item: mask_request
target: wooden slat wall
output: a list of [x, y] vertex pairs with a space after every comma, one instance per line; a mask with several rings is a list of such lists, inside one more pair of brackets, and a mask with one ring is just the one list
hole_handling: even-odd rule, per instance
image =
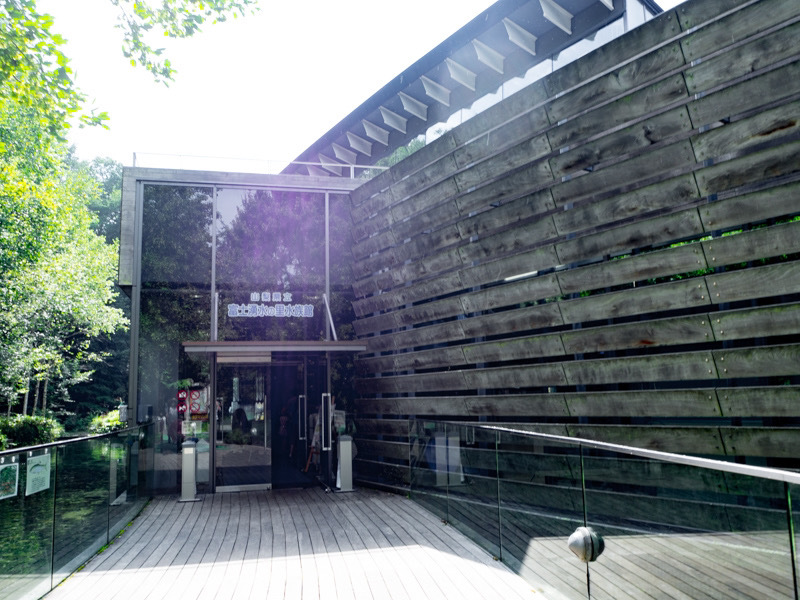
[[796, 0], [695, 0], [670, 11], [535, 83], [441, 137], [353, 192], [356, 332], [369, 348], [359, 359], [359, 458], [363, 478], [383, 483], [387, 472], [401, 481], [409, 458], [409, 417], [508, 423], [534, 430], [794, 468], [800, 418], [800, 142], [800, 5]]

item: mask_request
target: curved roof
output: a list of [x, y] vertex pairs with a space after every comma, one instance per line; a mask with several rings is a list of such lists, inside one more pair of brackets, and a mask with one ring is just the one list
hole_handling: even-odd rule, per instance
[[[311, 175], [349, 175], [351, 165], [372, 165], [438, 123], [444, 122], [460, 109], [469, 107], [478, 99], [497, 90], [505, 81], [524, 75], [530, 68], [594, 33], [625, 13], [626, 0], [499, 0], [392, 80], [338, 123], [295, 159], [283, 173], [307, 173]], [[662, 11], [653, 0], [638, 0], [652, 15]], [[315, 163], [321, 166], [295, 164]]]

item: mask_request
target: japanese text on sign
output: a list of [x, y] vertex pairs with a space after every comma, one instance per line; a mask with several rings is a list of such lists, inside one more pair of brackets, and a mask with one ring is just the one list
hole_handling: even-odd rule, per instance
[[[227, 305], [228, 311], [228, 317], [234, 318], [243, 317], [266, 317], [289, 318], [312, 318], [314, 314], [314, 306], [310, 304], [292, 304], [292, 292], [251, 292], [250, 297], [250, 303], [246, 304], [231, 303]], [[276, 303], [268, 305], [264, 302], [271, 302]]]

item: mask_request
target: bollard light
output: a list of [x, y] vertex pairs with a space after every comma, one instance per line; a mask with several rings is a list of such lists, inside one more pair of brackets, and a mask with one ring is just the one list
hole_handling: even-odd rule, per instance
[[569, 537], [568, 544], [570, 550], [583, 562], [591, 562], [596, 560], [604, 550], [604, 540], [600, 535], [590, 527], [578, 527], [574, 533]]

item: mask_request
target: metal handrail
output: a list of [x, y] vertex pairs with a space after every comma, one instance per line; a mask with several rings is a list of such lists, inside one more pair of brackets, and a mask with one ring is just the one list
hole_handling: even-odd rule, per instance
[[349, 179], [356, 179], [356, 170], [366, 171], [373, 170], [381, 171], [388, 170], [389, 166], [327, 162], [295, 161], [289, 161], [238, 157], [210, 156], [186, 154], [175, 154], [151, 152], [145, 152], [141, 153], [135, 152], [133, 154], [132, 166], [137, 168], [137, 159], [142, 156], [160, 157], [164, 157], [176, 159], [189, 159], [231, 161], [245, 163], [255, 163], [263, 165], [281, 165], [280, 171], [284, 170], [291, 165], [312, 166], [327, 170], [330, 168], [341, 169], [346, 169], [350, 172]]
[[57, 447], [89, 440], [113, 436], [121, 433], [137, 431], [143, 426], [148, 424], [143, 424], [116, 430], [101, 434], [91, 435], [75, 438], [63, 439], [48, 443], [31, 446], [23, 446], [0, 451], [0, 457], [3, 457], [19, 453]]
[[441, 423], [461, 427], [465, 427], [509, 433], [556, 442], [580, 445], [678, 464], [773, 480], [796, 485], [800, 485], [800, 473], [780, 469], [735, 463], [718, 460], [635, 447], [612, 443], [573, 437], [541, 433], [515, 429], [509, 427], [448, 421], [434, 421], [426, 419], [420, 419], [424, 422]]

